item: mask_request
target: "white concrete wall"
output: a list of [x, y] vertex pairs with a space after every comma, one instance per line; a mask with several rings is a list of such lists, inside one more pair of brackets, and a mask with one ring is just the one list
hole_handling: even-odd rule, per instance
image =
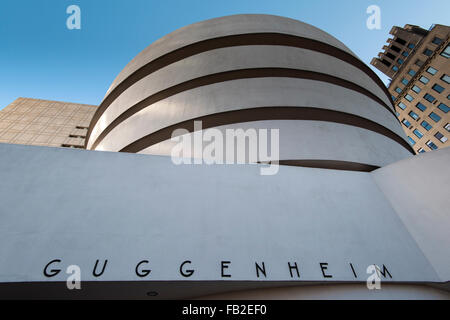
[[[449, 162], [450, 152], [444, 149], [430, 154], [425, 158], [412, 158], [373, 174], [367, 173], [304, 168], [282, 167], [276, 176], [260, 176], [259, 165], [202, 166], [190, 165], [174, 166], [169, 157], [0, 144], [0, 296], [7, 296], [16, 285], [15, 294], [25, 295], [33, 285], [47, 288], [38, 291], [43, 297], [52, 292], [52, 286], [59, 286], [65, 298], [78, 295], [63, 288], [68, 275], [63, 272], [68, 265], [75, 264], [81, 267], [83, 281], [90, 289], [81, 293], [88, 296], [138, 297], [151, 287], [160, 290], [159, 298], [185, 298], [230, 291], [286, 286], [282, 281], [294, 286], [309, 283], [331, 285], [337, 282], [363, 284], [368, 276], [365, 269], [372, 264], [385, 265], [392, 277], [382, 278], [382, 284], [436, 284], [448, 289], [449, 275], [448, 249], [450, 245], [448, 234], [449, 221], [445, 214], [435, 211], [446, 207], [448, 200], [441, 198], [437, 208], [431, 203], [437, 200], [424, 197], [421, 204], [431, 209], [426, 212], [411, 207], [409, 216], [403, 210], [414, 194], [408, 186], [403, 189], [405, 195], [394, 199], [386, 194], [411, 178], [400, 173], [404, 167], [415, 167], [417, 177], [426, 176], [429, 170], [439, 170], [432, 164]], [[53, 259], [62, 259], [55, 267], [62, 270], [57, 276], [48, 278], [43, 275], [44, 266]], [[136, 263], [144, 259], [149, 260], [150, 276], [139, 278], [135, 272]], [[97, 259], [108, 259], [107, 267], [100, 277], [93, 277], [92, 270]], [[187, 279], [179, 273], [180, 263], [188, 259], [196, 273]], [[433, 188], [447, 189], [448, 170], [434, 181]], [[301, 278], [290, 277], [287, 262], [298, 262]], [[255, 263], [265, 262], [268, 277], [256, 276]], [[231, 261], [227, 270], [232, 278], [221, 277], [221, 261]], [[326, 271], [333, 278], [325, 278], [319, 264], [328, 263]], [[353, 264], [357, 278], [352, 272], [349, 263]], [[383, 170], [390, 170], [389, 176], [383, 176]]]
[[442, 150], [419, 155], [414, 157], [414, 161], [408, 160], [400, 161], [372, 173], [375, 180], [402, 220], [406, 227], [428, 259], [435, 265], [435, 269], [442, 278], [450, 278], [450, 234], [449, 230], [450, 222], [450, 172], [449, 168], [450, 150], [448, 148]]

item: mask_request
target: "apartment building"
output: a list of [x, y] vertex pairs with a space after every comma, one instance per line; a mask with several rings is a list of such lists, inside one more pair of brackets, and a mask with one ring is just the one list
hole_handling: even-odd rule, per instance
[[416, 153], [421, 153], [442, 148], [449, 147], [450, 129], [450, 117], [449, 113], [450, 97], [449, 87], [450, 81], [450, 47], [449, 43], [450, 27], [442, 25], [434, 25], [428, 30], [409, 24], [402, 28], [394, 26], [389, 33], [394, 37], [388, 39], [387, 44], [374, 60], [370, 63], [391, 79], [389, 90], [396, 107], [396, 114], [408, 138], [410, 144]]

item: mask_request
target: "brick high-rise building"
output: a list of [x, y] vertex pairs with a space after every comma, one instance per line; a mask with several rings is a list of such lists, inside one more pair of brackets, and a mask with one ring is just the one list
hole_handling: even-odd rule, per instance
[[449, 88], [450, 78], [450, 48], [449, 44], [450, 26], [434, 25], [429, 31], [416, 26], [407, 24], [402, 28], [394, 26], [389, 33], [394, 36], [388, 39], [388, 45], [383, 47], [384, 52], [378, 53], [378, 58], [374, 58], [371, 64], [392, 79], [388, 88], [395, 103], [396, 113], [408, 137], [409, 142], [413, 147], [416, 153], [421, 153], [449, 146], [450, 130], [449, 102], [450, 96]]

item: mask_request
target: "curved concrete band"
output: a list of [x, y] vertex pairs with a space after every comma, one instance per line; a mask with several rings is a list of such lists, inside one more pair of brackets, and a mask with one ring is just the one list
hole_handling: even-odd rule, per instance
[[[279, 154], [280, 164], [285, 165], [289, 164], [286, 160], [291, 160], [302, 166], [308, 166], [305, 162], [314, 160], [315, 167], [325, 167], [318, 162], [338, 162], [366, 164], [372, 168], [377, 167], [382, 167], [410, 156], [410, 152], [402, 147], [400, 153], [397, 142], [385, 136], [366, 129], [333, 122], [304, 120], [276, 120], [272, 119], [267, 121], [250, 121], [221, 126], [215, 126], [212, 130], [221, 132], [225, 138], [227, 130], [234, 130], [241, 129], [245, 132], [250, 129], [265, 129], [268, 133], [268, 139], [272, 139], [270, 132], [274, 129], [279, 129]], [[161, 155], [170, 155], [179, 142], [168, 139], [137, 152], [142, 154]], [[208, 160], [208, 154], [198, 149], [192, 148], [190, 153], [194, 159]], [[335, 149], [334, 146], [341, 144], [343, 139], [351, 142], [351, 152], [347, 149]], [[194, 141], [194, 132], [179, 136], [179, 140]], [[262, 158], [266, 155], [262, 154], [257, 158], [258, 162], [265, 163], [270, 162], [270, 158]], [[222, 154], [218, 155], [217, 150], [214, 156], [223, 159], [227, 150], [222, 149]], [[203, 136], [213, 136], [214, 132], [210, 133], [208, 129], [203, 129]], [[267, 149], [267, 155], [273, 155], [270, 143]], [[246, 156], [250, 147], [248, 142], [245, 147]], [[309, 136], [315, 136], [315, 140], [310, 139]], [[326, 168], [337, 168], [329, 165]], [[204, 146], [210, 143], [205, 141]], [[345, 166], [349, 169], [353, 166]], [[335, 133], [330, 136], [330, 132]]]
[[133, 142], [118, 151], [123, 152], [135, 153], [155, 144], [170, 139], [176, 129], [185, 129], [190, 132], [194, 132], [194, 121], [202, 121], [203, 129], [206, 129], [229, 124], [234, 124], [242, 122], [265, 120], [309, 120], [324, 121], [345, 124], [355, 127], [366, 129], [385, 136], [395, 141], [413, 154], [413, 150], [408, 143], [391, 131], [383, 127], [372, 121], [349, 114], [319, 108], [301, 107], [279, 107], [265, 107], [235, 110], [188, 120], [162, 129], [147, 135]]

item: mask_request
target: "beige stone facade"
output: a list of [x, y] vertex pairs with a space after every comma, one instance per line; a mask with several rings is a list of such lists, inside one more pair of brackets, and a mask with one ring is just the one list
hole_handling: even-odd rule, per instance
[[449, 84], [450, 80], [450, 47], [449, 42], [450, 26], [436, 25], [428, 30], [422, 29], [416, 26], [407, 25], [403, 28], [393, 26], [391, 33], [394, 37], [388, 40], [388, 45], [383, 47], [384, 51], [372, 60], [372, 64], [392, 79], [388, 89], [394, 101], [397, 115], [408, 138], [416, 153], [421, 153], [450, 146], [450, 116], [449, 112], [450, 102]]
[[60, 147], [84, 148], [85, 137], [91, 120], [98, 106], [46, 100], [26, 98], [19, 98], [0, 111], [0, 143], [8, 143]]

